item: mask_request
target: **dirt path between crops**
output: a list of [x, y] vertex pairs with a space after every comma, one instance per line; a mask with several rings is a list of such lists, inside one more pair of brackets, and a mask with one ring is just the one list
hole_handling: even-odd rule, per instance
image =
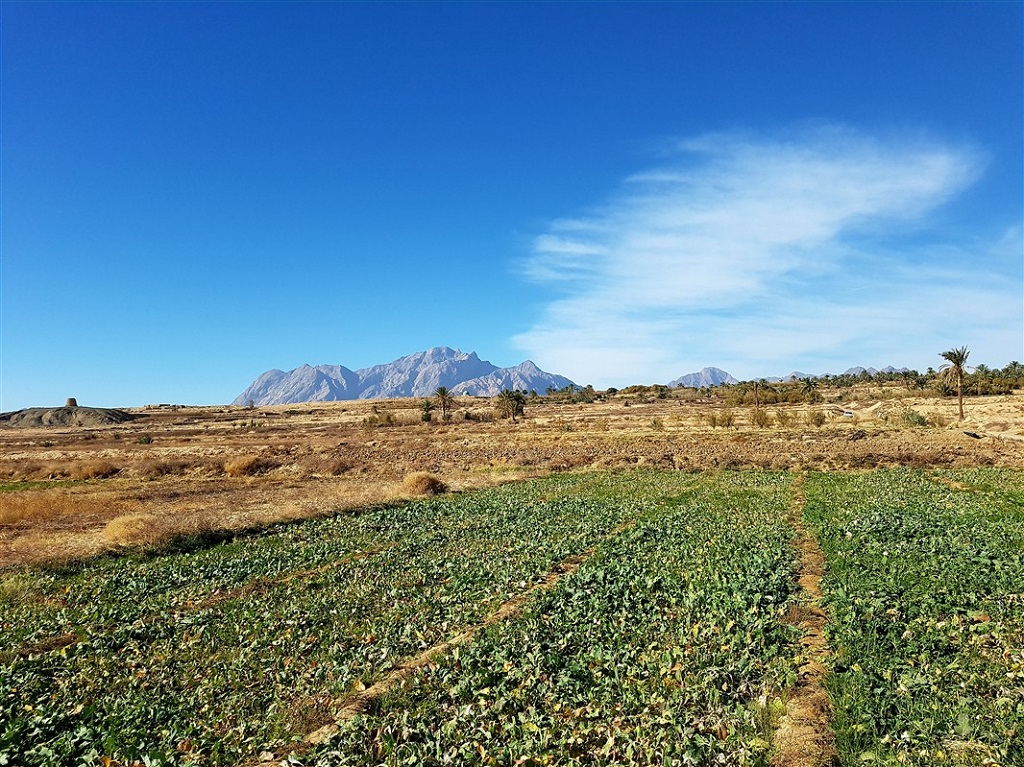
[[935, 483], [954, 491], [966, 491], [971, 489], [970, 486], [959, 481], [955, 480], [935, 474], [929, 474], [926, 478]]
[[790, 521], [797, 533], [796, 545], [800, 555], [799, 578], [799, 601], [790, 608], [785, 620], [802, 631], [801, 645], [802, 649], [798, 680], [786, 704], [786, 711], [774, 736], [775, 755], [771, 762], [772, 767], [824, 767], [835, 764], [837, 758], [834, 735], [829, 726], [831, 715], [830, 705], [823, 683], [826, 672], [824, 663], [831, 653], [823, 632], [827, 617], [821, 606], [821, 580], [824, 573], [824, 556], [816, 540], [803, 524], [802, 513], [805, 503], [803, 487], [807, 474], [802, 474], [794, 484], [794, 495], [790, 510]]
[[[558, 562], [539, 583], [503, 603], [500, 607], [481, 622], [464, 630], [452, 638], [427, 649], [397, 666], [383, 678], [364, 690], [349, 694], [334, 703], [334, 721], [306, 735], [302, 740], [279, 749], [271, 760], [266, 760], [266, 755], [262, 755], [257, 767], [277, 767], [280, 759], [291, 753], [300, 753], [315, 745], [328, 741], [339, 731], [341, 723], [369, 710], [386, 694], [414, 675], [437, 658], [457, 647], [468, 643], [480, 632], [490, 626], [515, 617], [522, 612], [531, 597], [536, 593], [551, 589], [562, 579], [574, 573], [595, 554], [597, 548], [593, 547]], [[612, 531], [604, 540], [612, 538], [635, 525], [634, 521], [627, 521]]]

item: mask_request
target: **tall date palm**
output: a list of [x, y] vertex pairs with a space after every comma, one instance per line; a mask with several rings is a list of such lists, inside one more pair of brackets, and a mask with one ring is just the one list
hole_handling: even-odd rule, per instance
[[434, 396], [437, 406], [441, 411], [442, 417], [442, 421], [447, 422], [450, 420], [452, 411], [456, 403], [455, 399], [447, 387], [442, 386], [435, 389]]
[[947, 364], [941, 366], [939, 371], [943, 371], [947, 381], [956, 386], [958, 396], [959, 416], [960, 421], [964, 420], [963, 397], [964, 380], [966, 373], [966, 362], [969, 355], [968, 347], [956, 348], [940, 353], [940, 356], [947, 360]]

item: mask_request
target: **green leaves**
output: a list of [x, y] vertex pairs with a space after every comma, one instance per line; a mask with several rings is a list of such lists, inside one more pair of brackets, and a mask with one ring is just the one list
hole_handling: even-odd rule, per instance
[[[492, 623], [409, 678], [327, 742], [294, 757], [309, 765], [452, 764], [769, 764], [773, 731], [802, 651], [783, 620], [794, 590], [793, 529], [786, 523], [793, 477], [775, 472], [728, 472], [700, 475], [655, 472], [561, 475], [472, 494], [443, 497], [284, 525], [193, 551], [99, 560], [69, 568], [7, 575], [0, 636], [0, 762], [22, 765], [247, 763], [263, 752], [286, 753], [303, 735], [332, 720], [340, 698], [385, 678], [400, 663], [485, 621], [504, 601], [530, 592], [521, 613]], [[830, 681], [843, 764], [970, 764], [1023, 762], [1024, 682], [1024, 473], [988, 469], [940, 473], [957, 491], [922, 470], [812, 475], [805, 484], [807, 524], [817, 531], [827, 559], [828, 636], [835, 651]], [[578, 570], [539, 590], [560, 562], [588, 551]]]
[[959, 490], [934, 481], [924, 471], [894, 470], [854, 475], [813, 475], [806, 485], [806, 520], [818, 531], [829, 572], [824, 584], [830, 616], [829, 636], [837, 652], [829, 683], [835, 707], [835, 727], [841, 750], [854, 765], [855, 757], [883, 764], [950, 764], [1019, 763], [1024, 757], [1020, 734], [1024, 721], [1024, 688], [1013, 678], [1024, 638], [1024, 606], [1016, 596], [1024, 585], [1020, 553], [1024, 546], [1024, 519], [1011, 501], [1024, 483], [1024, 472], [980, 470], [936, 473]]
[[[317, 763], [334, 765], [397, 764], [410, 753], [416, 763], [527, 764], [767, 764], [770, 735], [763, 730], [770, 704], [794, 668], [792, 634], [778, 619], [792, 589], [793, 562], [785, 516], [788, 479], [780, 475], [705, 476], [697, 489], [676, 487], [673, 503], [663, 504], [662, 474], [647, 474], [648, 489], [633, 489], [616, 503], [643, 501], [659, 512], [642, 515], [636, 526], [602, 543], [597, 554], [555, 588], [541, 594], [512, 625], [496, 625], [422, 676], [412, 695], [354, 722], [316, 756]], [[469, 737], [485, 749], [474, 754], [462, 751]]]

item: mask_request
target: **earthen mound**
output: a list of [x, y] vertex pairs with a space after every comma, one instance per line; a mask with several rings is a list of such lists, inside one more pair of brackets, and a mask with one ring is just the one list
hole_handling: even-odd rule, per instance
[[118, 409], [83, 407], [61, 407], [57, 408], [31, 408], [0, 414], [0, 426], [19, 427], [70, 426], [87, 427], [97, 427], [134, 420], [137, 416]]

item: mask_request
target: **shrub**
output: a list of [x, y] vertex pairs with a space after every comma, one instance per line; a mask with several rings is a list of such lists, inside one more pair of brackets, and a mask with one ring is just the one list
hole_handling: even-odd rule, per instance
[[826, 423], [827, 417], [824, 411], [820, 410], [811, 410], [806, 415], [806, 422], [809, 426], [820, 427]]
[[143, 445], [148, 445], [153, 443], [153, 438], [149, 435], [143, 435], [138, 438], [137, 443]]
[[137, 513], [118, 516], [110, 520], [106, 525], [103, 532], [104, 539], [111, 543], [118, 545], [130, 545], [144, 543], [152, 543], [160, 537], [160, 527], [157, 517], [151, 514]]
[[665, 427], [662, 419], [655, 417], [650, 422], [650, 426], [653, 430], [658, 431], [663, 431]]
[[365, 429], [369, 429], [385, 427], [392, 427], [400, 425], [399, 421], [393, 413], [389, 411], [379, 411], [363, 419], [362, 424]]
[[432, 419], [432, 412], [435, 408], [434, 403], [429, 399], [424, 399], [420, 404], [421, 418], [422, 422], [430, 422]]
[[732, 410], [727, 408], [721, 411], [718, 417], [718, 422], [723, 428], [732, 427], [735, 425], [735, 414]]
[[770, 426], [772, 422], [771, 417], [765, 409], [758, 407], [753, 409], [751, 416], [751, 422], [759, 428], [766, 428]]
[[224, 467], [224, 471], [231, 477], [235, 477], [254, 476], [262, 473], [266, 473], [276, 467], [276, 463], [270, 460], [257, 456], [242, 456], [225, 462]]
[[795, 421], [795, 417], [792, 412], [781, 409], [777, 409], [774, 414], [775, 419], [779, 426], [788, 427], [792, 425]]
[[924, 427], [928, 425], [928, 419], [923, 415], [917, 411], [909, 407], [903, 407], [896, 413], [897, 422], [904, 426], [911, 427]]
[[449, 490], [448, 486], [439, 478], [435, 475], [425, 471], [418, 471], [410, 474], [406, 476], [403, 482], [403, 486], [407, 492], [417, 495], [431, 496], [443, 494]]

